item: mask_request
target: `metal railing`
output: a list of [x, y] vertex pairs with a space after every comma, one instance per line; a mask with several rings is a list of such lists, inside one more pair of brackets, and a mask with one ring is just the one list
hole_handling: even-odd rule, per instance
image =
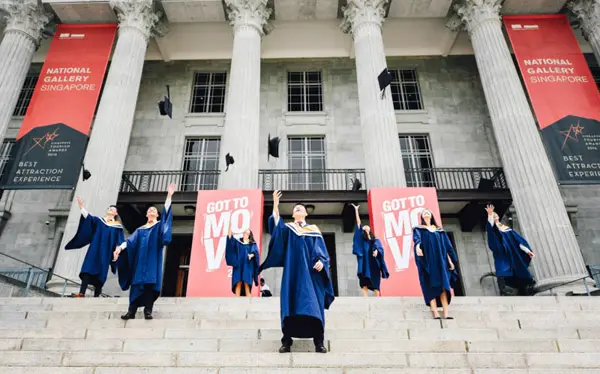
[[213, 190], [218, 188], [218, 183], [220, 170], [200, 171], [186, 171], [182, 170], [166, 171], [157, 170], [159, 171], [125, 171], [122, 176], [122, 180], [120, 188], [120, 192], [166, 192], [170, 183], [176, 183], [179, 192], [192, 192], [200, 190]]
[[259, 170], [259, 188], [268, 191], [278, 190], [297, 191], [340, 191], [351, 190], [356, 179], [360, 181], [362, 185], [360, 190], [365, 190], [366, 186], [365, 173], [364, 169], [285, 169], [281, 170]]
[[[68, 286], [73, 286], [80, 287], [81, 283], [68, 279], [53, 273], [51, 268], [42, 268], [19, 259], [6, 253], [0, 252], [0, 258], [4, 260], [9, 259], [18, 263], [18, 267], [14, 267], [10, 268], [4, 267], [0, 270], [0, 275], [15, 282], [23, 287], [23, 296], [27, 297], [32, 287], [38, 288], [45, 291], [45, 285], [51, 276], [63, 280], [63, 285], [61, 293], [56, 294], [61, 297], [70, 296], [65, 294]], [[101, 297], [113, 297], [107, 294], [101, 293]], [[48, 296], [54, 293], [48, 292]]]
[[502, 168], [431, 168], [427, 169], [404, 169], [408, 187], [434, 187], [440, 190], [508, 190], [508, 185]]

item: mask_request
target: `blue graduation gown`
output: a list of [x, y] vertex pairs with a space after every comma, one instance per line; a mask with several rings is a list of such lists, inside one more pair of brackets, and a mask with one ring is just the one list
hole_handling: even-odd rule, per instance
[[488, 221], [486, 228], [488, 239], [488, 246], [493, 253], [496, 273], [496, 276], [520, 278], [532, 281], [533, 279], [528, 269], [531, 259], [528, 254], [521, 250], [520, 244], [531, 250], [529, 243], [515, 231], [505, 226], [500, 229], [495, 225], [493, 227]]
[[124, 241], [124, 231], [122, 226], [117, 220], [113, 223], [109, 223], [102, 217], [97, 217], [88, 213], [87, 217], [81, 216], [76, 234], [65, 246], [65, 250], [78, 249], [89, 245], [79, 276], [82, 278], [83, 274], [88, 274], [90, 277], [90, 283], [96, 287], [102, 287], [106, 280], [109, 266], [114, 275], [116, 268], [112, 260], [114, 249]]
[[[240, 282], [247, 284], [252, 290], [252, 282], [258, 287], [258, 269], [260, 265], [260, 259], [257, 245], [256, 243], [248, 244], [244, 244], [233, 236], [227, 239], [226, 251], [225, 256], [227, 265], [233, 267], [232, 272], [232, 292], [235, 292], [235, 285]], [[248, 259], [248, 255], [252, 253], [255, 256], [250, 260]], [[242, 287], [242, 295], [245, 295], [245, 291]]]
[[[451, 290], [458, 278], [456, 267], [458, 263], [455, 251], [444, 229], [438, 228], [433, 232], [422, 226], [416, 226], [413, 230], [414, 253], [418, 270], [420, 283], [426, 305], [429, 305], [431, 300], [436, 299], [437, 305], [441, 305], [440, 296], [443, 292], [447, 292], [448, 300], [449, 304], [451, 300]], [[448, 254], [455, 266], [455, 270], [449, 270]], [[424, 256], [417, 256], [416, 251], [417, 244], [419, 244]]]
[[[281, 326], [291, 337], [304, 338], [310, 338], [316, 336], [317, 330], [324, 331], [325, 323], [325, 316], [324, 309], [328, 309], [334, 300], [334, 294], [329, 269], [329, 263], [330, 259], [322, 236], [318, 228], [314, 225], [308, 225], [303, 228], [299, 228], [293, 223], [284, 223], [281, 217], [277, 225], [272, 215], [269, 219], [269, 231], [271, 235], [268, 255], [258, 272], [273, 267], [283, 267], [283, 272], [280, 297], [280, 308]], [[314, 264], [319, 260], [324, 264], [323, 269], [319, 272], [313, 269]]]
[[[357, 259], [357, 273], [361, 289], [366, 286], [370, 290], [380, 290], [380, 285], [381, 277], [385, 279], [389, 277], [389, 273], [384, 258], [384, 249], [379, 239], [375, 239], [374, 241], [366, 240], [363, 235], [362, 225], [356, 225], [353, 241], [353, 253]], [[377, 257], [372, 256], [374, 250], [377, 250]]]
[[127, 239], [127, 247], [118, 259], [119, 282], [123, 291], [131, 288], [129, 299], [131, 304], [144, 293], [144, 285], [150, 286], [155, 293], [154, 300], [156, 300], [160, 294], [162, 283], [163, 247], [170, 244], [172, 235], [172, 209], [170, 206], [168, 210], [163, 209], [160, 221], [157, 222], [150, 226], [145, 225], [135, 230], [133, 234]]

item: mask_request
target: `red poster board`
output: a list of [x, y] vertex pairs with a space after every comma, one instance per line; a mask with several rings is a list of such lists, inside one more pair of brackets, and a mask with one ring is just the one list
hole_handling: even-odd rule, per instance
[[[233, 296], [231, 280], [231, 267], [227, 266], [225, 260], [226, 237], [230, 221], [232, 222], [232, 233], [240, 233], [249, 226], [252, 231], [260, 253], [262, 249], [262, 234], [263, 194], [261, 190], [212, 190], [210, 191], [198, 191], [194, 229], [186, 297], [226, 297]], [[253, 286], [252, 294], [258, 296], [260, 288]]]
[[441, 225], [441, 219], [436, 192], [435, 188], [378, 188], [369, 190], [368, 199], [371, 226], [375, 234], [381, 241], [384, 247], [386, 263], [390, 274], [390, 278], [381, 280], [381, 296], [422, 296], [417, 269], [414, 257], [414, 252], [412, 238], [412, 228], [420, 224], [421, 213], [425, 208], [432, 211], [437, 222]]

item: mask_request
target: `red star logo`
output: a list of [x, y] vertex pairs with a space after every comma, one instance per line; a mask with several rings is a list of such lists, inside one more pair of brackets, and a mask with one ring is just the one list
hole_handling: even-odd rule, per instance
[[52, 141], [60, 135], [56, 132], [58, 132], [58, 128], [57, 128], [51, 133], [46, 133], [44, 136], [36, 138], [32, 138], [34, 143], [31, 148], [24, 153], [24, 155], [25, 155], [35, 148], [38, 147], [44, 149], [47, 144]]
[[583, 134], [584, 127], [580, 126], [579, 121], [576, 126], [571, 124], [568, 130], [559, 132], [566, 137], [561, 148], [562, 150], [566, 144], [567, 140], [570, 139], [574, 140], [577, 143], [579, 139], [578, 136]]

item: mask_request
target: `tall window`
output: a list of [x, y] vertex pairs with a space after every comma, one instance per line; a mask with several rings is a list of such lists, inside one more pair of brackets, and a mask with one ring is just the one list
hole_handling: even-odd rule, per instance
[[393, 79], [391, 85], [391, 89], [394, 108], [396, 110], [418, 110], [423, 109], [422, 100], [417, 77], [416, 70], [412, 69], [404, 69], [402, 70], [390, 70]]
[[288, 72], [288, 111], [293, 112], [306, 112], [321, 111], [323, 110], [322, 89], [322, 76], [321, 72]]
[[5, 139], [0, 147], [0, 178], [7, 172], [12, 160], [14, 159], [16, 150], [15, 143], [15, 139]]
[[194, 77], [193, 87], [190, 108], [190, 113], [220, 113], [224, 112], [225, 93], [226, 85], [226, 73], [207, 73], [197, 72]]
[[183, 160], [183, 169], [184, 173], [181, 184], [181, 191], [187, 191], [208, 190], [217, 189], [218, 185], [218, 169], [220, 149], [220, 139], [216, 138], [186, 138], [184, 157]]
[[33, 75], [29, 74], [26, 78], [23, 86], [19, 95], [16, 107], [13, 113], [13, 116], [25, 116], [36, 85], [38, 79], [38, 75]]
[[325, 167], [325, 160], [326, 156], [325, 145], [325, 137], [290, 137], [288, 140], [288, 164], [291, 171], [289, 182], [289, 190], [326, 190]]
[[400, 135], [399, 138], [403, 161], [408, 187], [435, 187], [435, 183], [432, 170], [433, 166], [433, 159], [428, 135]]

